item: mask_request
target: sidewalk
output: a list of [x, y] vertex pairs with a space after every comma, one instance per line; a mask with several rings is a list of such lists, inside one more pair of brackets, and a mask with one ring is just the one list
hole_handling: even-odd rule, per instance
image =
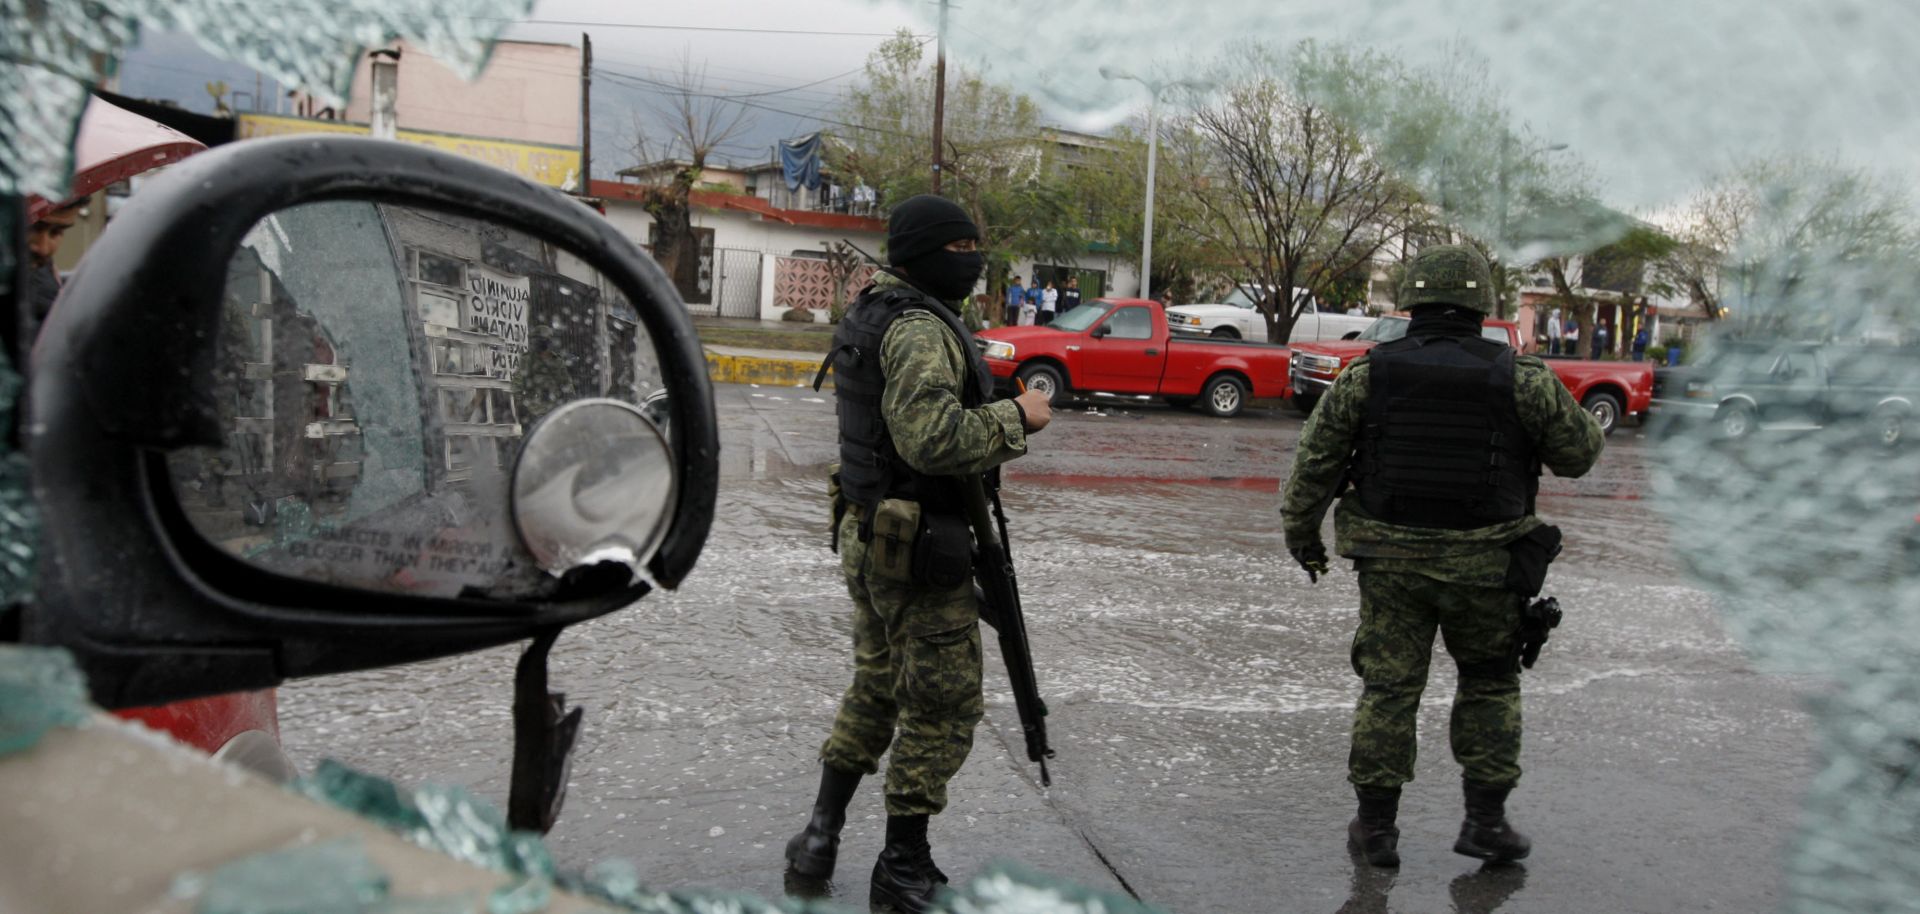
[[[811, 386], [821, 363], [830, 348], [834, 326], [827, 324], [695, 316], [693, 322], [702, 342], [711, 382], [787, 387]], [[823, 388], [831, 384], [830, 376]]]
[[[786, 387], [811, 387], [824, 357], [822, 353], [704, 345], [710, 380], [715, 383], [740, 384]], [[830, 374], [823, 385], [823, 389], [833, 386]]]

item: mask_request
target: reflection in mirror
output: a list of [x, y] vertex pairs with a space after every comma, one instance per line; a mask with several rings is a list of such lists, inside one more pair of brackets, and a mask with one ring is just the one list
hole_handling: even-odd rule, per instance
[[633, 304], [585, 261], [523, 232], [475, 218], [359, 200], [300, 205], [262, 219], [230, 260], [213, 393], [226, 438], [221, 447], [180, 450], [169, 456], [175, 495], [197, 531], [224, 551], [266, 570], [306, 580], [439, 597], [482, 592], [494, 598], [536, 597], [551, 583], [521, 542], [508, 512], [512, 464], [523, 436], [541, 417], [576, 399], [606, 397], [648, 408], [664, 426], [665, 387], [658, 357]]
[[646, 564], [665, 531], [675, 497], [675, 465], [666, 441], [646, 412], [619, 400], [597, 399], [571, 402], [549, 414], [528, 435], [513, 475], [513, 513], [525, 543], [540, 567], [554, 574], [604, 561], [620, 562], [638, 571]]

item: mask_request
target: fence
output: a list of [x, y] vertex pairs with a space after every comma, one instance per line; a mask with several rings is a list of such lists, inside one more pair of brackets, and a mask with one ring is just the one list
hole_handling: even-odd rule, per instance
[[[776, 260], [774, 303], [781, 310], [797, 308], [826, 312], [832, 309], [835, 289], [834, 275], [830, 263], [820, 259], [789, 257], [781, 257]], [[862, 264], [856, 268], [845, 284], [844, 299], [840, 304], [845, 304], [869, 282], [875, 270], [871, 265]]]

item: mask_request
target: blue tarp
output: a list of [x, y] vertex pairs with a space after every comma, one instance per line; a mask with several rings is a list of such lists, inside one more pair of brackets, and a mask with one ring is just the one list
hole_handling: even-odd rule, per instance
[[784, 141], [779, 144], [780, 158], [788, 191], [794, 191], [803, 186], [810, 190], [818, 189], [821, 183], [821, 167], [820, 154], [822, 139], [819, 132], [793, 141]]

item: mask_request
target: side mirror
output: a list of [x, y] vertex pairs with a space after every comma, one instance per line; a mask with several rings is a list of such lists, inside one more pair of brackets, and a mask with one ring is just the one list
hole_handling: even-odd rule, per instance
[[1349, 341], [1358, 339], [1361, 335], [1361, 331], [1349, 331], [1341, 336], [1342, 341], [1343, 340]]
[[1111, 334], [1111, 327], [1104, 323], [1096, 327], [1091, 332], [1092, 338], [1097, 339], [1105, 338]]
[[102, 706], [125, 707], [275, 685], [287, 679], [417, 661], [532, 638], [631, 605], [655, 586], [676, 587], [694, 565], [711, 523], [717, 487], [717, 427], [703, 358], [685, 308], [658, 265], [579, 201], [463, 158], [412, 145], [348, 137], [300, 137], [235, 144], [187, 160], [134, 196], [86, 257], [44, 330], [32, 370], [30, 452], [36, 496], [47, 522], [36, 601], [23, 615], [23, 639], [72, 649]]

